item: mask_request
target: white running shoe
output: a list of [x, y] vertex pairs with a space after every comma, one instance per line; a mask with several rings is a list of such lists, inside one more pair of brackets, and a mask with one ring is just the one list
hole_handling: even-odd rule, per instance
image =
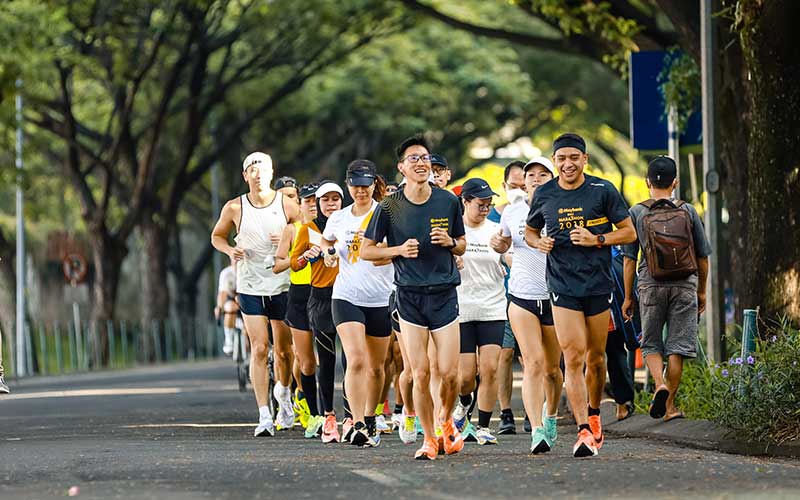
[[403, 415], [400, 413], [394, 413], [391, 417], [391, 422], [392, 426], [395, 430], [399, 430], [401, 427], [403, 423]]
[[273, 392], [275, 398], [279, 404], [279, 408], [276, 420], [276, 423], [279, 429], [291, 429], [294, 424], [294, 412], [291, 397], [291, 389], [276, 383]]
[[271, 418], [266, 418], [268, 419], [261, 420], [259, 424], [255, 429], [254, 433], [254, 437], [271, 437], [275, 435], [275, 429], [274, 424]]
[[391, 433], [392, 429], [387, 423], [385, 419], [384, 415], [376, 415], [376, 429], [378, 433]]
[[467, 413], [468, 411], [468, 407], [465, 407], [460, 401], [457, 401], [452, 413], [453, 420], [459, 432], [463, 430], [466, 420]]
[[401, 440], [404, 444], [411, 444], [417, 441], [417, 434], [415, 424], [415, 416], [403, 416], [403, 420], [402, 425], [399, 426], [399, 436]]
[[224, 341], [222, 349], [223, 353], [227, 356], [230, 356], [233, 352], [233, 340], [234, 330], [230, 328], [224, 328]]
[[478, 445], [492, 445], [497, 444], [497, 438], [494, 436], [489, 428], [478, 427], [475, 433], [476, 438]]
[[9, 394], [10, 391], [4, 380], [3, 376], [0, 376], [0, 394]]

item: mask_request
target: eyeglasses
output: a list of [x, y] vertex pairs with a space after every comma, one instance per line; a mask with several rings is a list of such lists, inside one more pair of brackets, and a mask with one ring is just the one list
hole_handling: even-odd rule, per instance
[[421, 155], [413, 154], [405, 157], [400, 160], [403, 161], [407, 160], [411, 163], [417, 163], [420, 161], [426, 162], [430, 162], [431, 158], [430, 154]]
[[494, 203], [488, 204], [482, 204], [478, 203], [480, 204], [476, 204], [478, 210], [480, 211], [484, 211], [488, 212], [489, 211], [496, 206], [495, 205]]
[[277, 179], [275, 182], [276, 185], [281, 187], [297, 187], [297, 182], [294, 178], [286, 176]]

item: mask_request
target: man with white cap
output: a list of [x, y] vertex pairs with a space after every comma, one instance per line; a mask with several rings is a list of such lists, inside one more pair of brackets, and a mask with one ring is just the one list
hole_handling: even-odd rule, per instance
[[[259, 410], [259, 423], [254, 432], [256, 437], [273, 435], [275, 430], [268, 391], [268, 377], [272, 375], [276, 377], [274, 395], [280, 406], [276, 421], [280, 428], [291, 428], [294, 418], [291, 400], [291, 371], [293, 357], [290, 332], [283, 320], [286, 314], [289, 273], [285, 271], [277, 274], [273, 272], [274, 258], [281, 233], [286, 224], [299, 218], [299, 207], [297, 203], [270, 188], [273, 175], [272, 158], [263, 152], [253, 152], [244, 159], [242, 176], [249, 186], [248, 193], [228, 201], [223, 208], [211, 236], [212, 245], [237, 263], [236, 285], [240, 306], [251, 347], [251, 378]], [[269, 348], [268, 321], [273, 333], [275, 364], [275, 374], [267, 374], [267, 360]], [[235, 229], [235, 245], [229, 245], [228, 236]]]

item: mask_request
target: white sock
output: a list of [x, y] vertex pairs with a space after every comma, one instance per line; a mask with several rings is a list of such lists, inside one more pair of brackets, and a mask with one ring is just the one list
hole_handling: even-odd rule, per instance
[[259, 415], [260, 421], [271, 420], [272, 420], [272, 416], [271, 411], [269, 406], [262, 406], [260, 407], [259, 408]]
[[228, 345], [232, 344], [235, 331], [235, 329], [234, 328], [224, 327], [225, 344]]

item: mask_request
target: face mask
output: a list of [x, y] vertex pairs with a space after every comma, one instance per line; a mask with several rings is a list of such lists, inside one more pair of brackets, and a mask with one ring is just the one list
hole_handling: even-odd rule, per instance
[[517, 188], [511, 189], [506, 192], [506, 196], [510, 204], [513, 204], [520, 200], [523, 200], [527, 198], [527, 194], [524, 190]]

